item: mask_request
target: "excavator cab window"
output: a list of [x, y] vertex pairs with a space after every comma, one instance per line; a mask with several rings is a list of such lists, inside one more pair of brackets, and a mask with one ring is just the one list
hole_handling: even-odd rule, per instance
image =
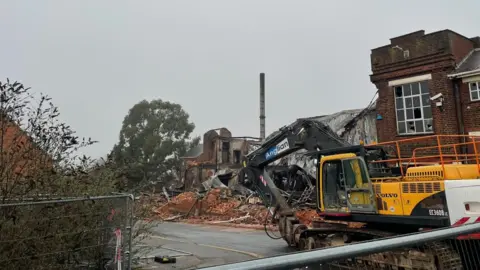
[[341, 160], [332, 160], [332, 161], [323, 162], [322, 171], [323, 203], [325, 208], [331, 211], [337, 212], [341, 211], [345, 211], [347, 205], [345, 187], [345, 176], [342, 168], [342, 164]]
[[374, 197], [373, 190], [368, 173], [367, 167], [365, 161], [360, 157], [325, 161], [322, 165], [322, 174], [321, 178], [322, 184], [321, 192], [323, 196], [323, 205], [326, 212], [336, 212], [340, 213], [351, 212], [362, 212], [377, 213]]
[[372, 185], [368, 173], [368, 168], [363, 158], [359, 157], [342, 159], [343, 170], [345, 174], [346, 184], [345, 190], [348, 198], [348, 207], [350, 212], [373, 213], [377, 213], [376, 204]]
[[346, 176], [345, 178], [347, 187], [352, 188], [357, 188], [368, 187], [369, 181], [365, 168], [361, 166], [359, 158], [355, 158], [353, 159], [349, 159], [343, 160], [343, 168]]

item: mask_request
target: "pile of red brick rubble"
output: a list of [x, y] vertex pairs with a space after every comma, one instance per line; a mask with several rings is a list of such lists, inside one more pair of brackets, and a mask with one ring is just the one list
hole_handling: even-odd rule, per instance
[[[192, 192], [186, 192], [172, 198], [169, 202], [162, 200], [152, 208], [155, 217], [167, 221], [179, 221], [191, 223], [203, 223], [244, 227], [263, 228], [265, 222], [271, 225], [271, 216], [265, 206], [259, 203], [253, 203], [245, 198], [230, 195], [228, 189], [212, 189], [206, 194], [202, 196]], [[297, 216], [301, 222], [310, 227], [312, 220], [320, 219], [315, 210], [311, 209], [297, 211]]]

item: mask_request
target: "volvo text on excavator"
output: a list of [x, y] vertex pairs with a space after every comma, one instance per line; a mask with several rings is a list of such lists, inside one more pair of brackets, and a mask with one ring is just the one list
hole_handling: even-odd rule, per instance
[[[275, 214], [282, 237], [290, 246], [303, 250], [319, 248], [416, 232], [423, 230], [453, 226], [480, 221], [480, 137], [438, 135], [370, 145], [351, 145], [345, 142], [325, 124], [310, 119], [300, 119], [290, 125], [283, 127], [264, 142], [261, 147], [247, 155], [242, 171], [239, 175], [239, 182], [249, 188], [256, 191], [267, 206], [275, 209]], [[295, 214], [295, 210], [288, 204], [267, 171], [267, 166], [277, 160], [302, 149], [316, 162], [317, 180], [315, 184], [317, 204], [317, 212], [323, 217], [323, 221], [310, 228], [300, 223]], [[465, 269], [462, 256], [469, 252], [456, 250], [455, 246], [449, 242], [430, 243], [427, 249], [409, 253], [409, 262], [425, 265], [425, 269]], [[378, 257], [372, 258], [375, 262], [396, 267], [395, 260], [378, 261]], [[462, 238], [454, 241], [478, 241], [479, 235], [472, 235], [466, 240]], [[350, 222], [360, 223], [362, 226], [349, 226]], [[403, 252], [397, 256], [406, 256]]]

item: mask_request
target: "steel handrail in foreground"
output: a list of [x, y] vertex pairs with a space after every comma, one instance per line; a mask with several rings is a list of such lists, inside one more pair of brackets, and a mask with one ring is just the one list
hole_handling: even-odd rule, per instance
[[316, 269], [322, 264], [355, 257], [384, 252], [392, 250], [414, 246], [434, 241], [444, 240], [467, 234], [476, 233], [480, 231], [480, 223], [475, 223], [456, 227], [452, 227], [440, 229], [394, 237], [386, 238], [379, 240], [366, 241], [361, 243], [329, 248], [303, 252], [297, 252], [289, 254], [247, 261], [243, 262], [203, 268], [203, 270], [249, 270], [292, 269], [306, 267]]

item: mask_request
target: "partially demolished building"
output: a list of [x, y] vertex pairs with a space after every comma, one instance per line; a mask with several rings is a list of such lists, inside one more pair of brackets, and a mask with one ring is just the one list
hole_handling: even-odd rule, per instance
[[[329, 115], [310, 117], [307, 119], [318, 121], [328, 125], [330, 128], [346, 141], [351, 144], [358, 144], [362, 142], [369, 144], [377, 141], [377, 132], [376, 123], [377, 119], [376, 106], [376, 102], [373, 102], [363, 109], [355, 109], [342, 111]], [[298, 152], [290, 155], [279, 161], [278, 164], [292, 165], [296, 165], [302, 168], [313, 177], [315, 177], [316, 171], [314, 162], [303, 154], [304, 151], [298, 151]]]
[[204, 134], [202, 143], [192, 149], [183, 157], [185, 164], [184, 186], [185, 190], [189, 190], [195, 187], [199, 187], [201, 183], [209, 179], [220, 171], [225, 177], [219, 179], [225, 184], [228, 185], [228, 179], [232, 178], [234, 172], [240, 168], [244, 156], [248, 153], [250, 148], [260, 144], [259, 138], [250, 137], [233, 137], [231, 133], [228, 129], [224, 128], [214, 129], [210, 130]]

